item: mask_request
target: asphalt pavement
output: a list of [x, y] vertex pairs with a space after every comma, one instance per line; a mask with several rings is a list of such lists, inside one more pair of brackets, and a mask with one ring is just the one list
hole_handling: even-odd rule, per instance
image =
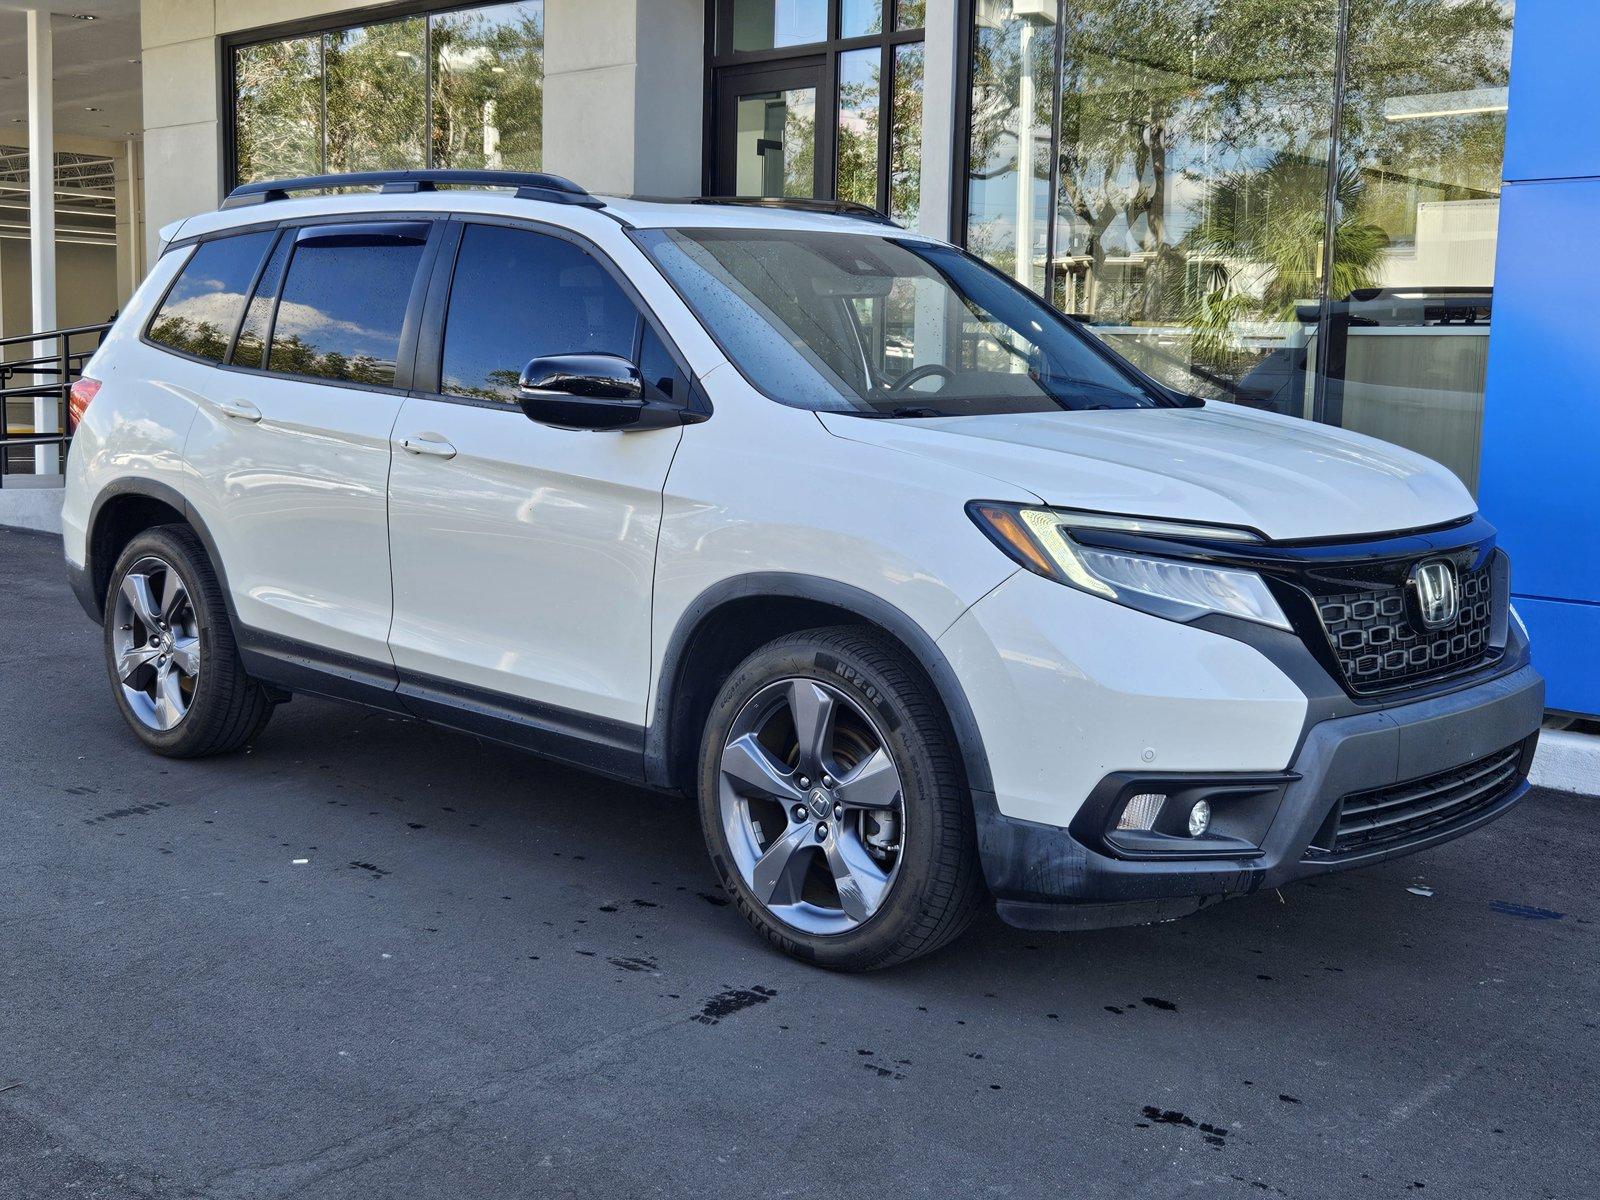
[[1412, 858], [1240, 900], [1161, 926], [1061, 935], [1013, 931], [988, 914], [945, 952], [886, 973], [839, 977], [786, 960], [757, 939], [714, 884], [692, 807], [473, 739], [337, 704], [297, 697], [247, 754], [187, 764], [145, 753], [112, 707], [96, 629], [69, 595], [53, 538], [0, 532], [0, 1197], [408, 1198], [691, 1197], [1592, 1197], [1600, 1193], [1593, 1114], [1600, 1049], [1595, 877], [1600, 801], [1540, 792], [1489, 828]]

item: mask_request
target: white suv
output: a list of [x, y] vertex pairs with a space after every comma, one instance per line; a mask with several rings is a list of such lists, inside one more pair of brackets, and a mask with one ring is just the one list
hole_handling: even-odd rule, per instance
[[[1433, 845], [1497, 817], [1523, 795], [1544, 696], [1508, 598], [1508, 561], [1455, 476], [1426, 459], [1357, 434], [1167, 391], [1025, 289], [958, 249], [844, 206], [597, 198], [554, 176], [419, 171], [248, 185], [216, 212], [183, 221], [78, 384], [64, 519], [66, 561], [85, 608], [101, 624], [114, 701], [145, 745], [178, 758], [240, 749], [294, 692], [340, 697], [489, 736], [637, 783], [695, 796], [714, 868], [754, 927], [786, 952], [826, 966], [859, 970], [905, 960], [954, 938], [987, 894], [1012, 924], [1063, 929], [1167, 918], [1240, 893]], [[375, 192], [295, 198], [297, 192], [365, 184]]]

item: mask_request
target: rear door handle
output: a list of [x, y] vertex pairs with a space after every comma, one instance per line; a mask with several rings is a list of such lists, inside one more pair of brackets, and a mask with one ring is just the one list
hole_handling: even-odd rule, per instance
[[400, 443], [403, 450], [413, 455], [435, 457], [448, 460], [454, 457], [457, 452], [456, 448], [437, 432], [425, 431], [403, 438]]
[[219, 402], [218, 407], [224, 416], [234, 419], [254, 423], [261, 421], [263, 415], [260, 409], [250, 401], [241, 399], [235, 399]]

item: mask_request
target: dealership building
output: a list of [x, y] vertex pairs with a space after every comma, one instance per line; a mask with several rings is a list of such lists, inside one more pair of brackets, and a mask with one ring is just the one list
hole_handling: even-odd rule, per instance
[[1476, 495], [1514, 559], [1514, 590], [1557, 716], [1600, 714], [1600, 471], [1600, 354], [1586, 320], [1600, 305], [1600, 140], [1581, 48], [1600, 43], [1600, 7], [1589, 0], [527, 0], [465, 6], [414, 2], [354, 7], [329, 0], [83, 0], [69, 11], [19, 10], [0, 22], [0, 344], [7, 413], [0, 523], [49, 523], [59, 506], [59, 412], [46, 359], [72, 367], [95, 331], [45, 340], [41, 332], [101, 323], [121, 305], [158, 252], [164, 225], [215, 206], [235, 184], [268, 178], [421, 167], [552, 171], [601, 193], [844, 198], [880, 209], [905, 226], [957, 241], [1071, 313], [1161, 381], [1188, 392], [1359, 430], [1415, 449], [1447, 464]]

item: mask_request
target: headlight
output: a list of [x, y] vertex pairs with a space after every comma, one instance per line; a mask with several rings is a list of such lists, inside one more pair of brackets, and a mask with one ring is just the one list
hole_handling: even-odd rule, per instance
[[1254, 533], [1236, 528], [1074, 513], [1044, 508], [976, 502], [968, 506], [969, 515], [993, 541], [1019, 564], [1036, 573], [1087, 592], [1172, 620], [1187, 621], [1214, 612], [1291, 630], [1290, 623], [1260, 576], [1255, 573], [1084, 545], [1071, 537], [1072, 528], [1098, 528], [1144, 534], [1242, 542], [1260, 541]]

